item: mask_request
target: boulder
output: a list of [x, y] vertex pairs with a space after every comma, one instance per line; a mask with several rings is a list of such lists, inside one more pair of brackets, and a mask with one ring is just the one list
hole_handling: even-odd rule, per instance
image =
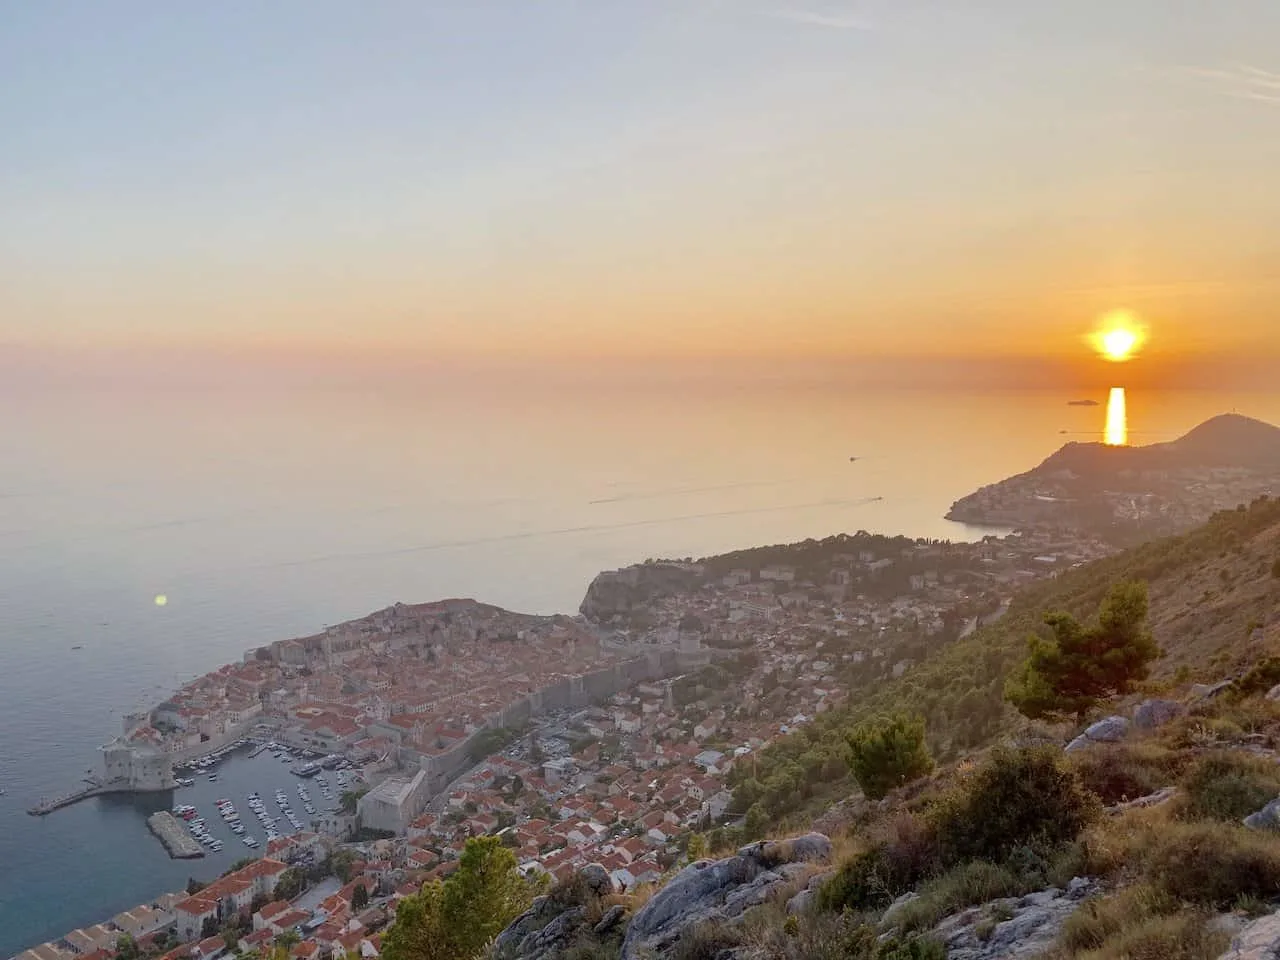
[[1104, 743], [1117, 742], [1123, 739], [1128, 732], [1129, 722], [1127, 718], [1120, 716], [1111, 716], [1098, 721], [1090, 726], [1079, 736], [1070, 742], [1065, 748], [1066, 752], [1074, 752], [1095, 743]]
[[613, 886], [608, 870], [597, 864], [590, 864], [581, 869], [576, 877], [581, 883], [560, 888], [549, 895], [536, 898], [529, 908], [496, 937], [491, 955], [500, 960], [549, 960], [563, 955], [588, 928], [590, 915], [601, 917], [590, 929], [598, 935], [607, 934], [624, 921], [626, 910], [621, 905], [613, 906], [601, 914], [594, 909], [601, 905], [601, 898], [612, 892]]
[[829, 839], [819, 833], [785, 841], [756, 843], [745, 846], [734, 856], [718, 861], [702, 860], [685, 867], [648, 901], [630, 920], [622, 946], [621, 960], [634, 960], [665, 955], [687, 930], [705, 923], [739, 922], [747, 911], [777, 896], [810, 871], [809, 864], [828, 860], [832, 852]]
[[1265, 696], [1265, 699], [1273, 702], [1280, 701], [1280, 683], [1270, 689]]
[[1185, 712], [1183, 705], [1175, 701], [1160, 699], [1149, 699], [1141, 703], [1134, 709], [1132, 717], [1133, 725], [1138, 729], [1152, 729], [1165, 725]]
[[1246, 817], [1243, 822], [1247, 828], [1258, 830], [1280, 831], [1280, 797], [1268, 803], [1260, 810]]
[[1190, 694], [1193, 702], [1198, 702], [1214, 698], [1232, 686], [1234, 681], [1228, 678], [1211, 685], [1203, 684], [1194, 684], [1190, 689]]
[[[1074, 878], [1066, 891], [1050, 888], [1018, 898], [1009, 898], [971, 908], [944, 920], [934, 931], [934, 935], [946, 943], [948, 960], [1028, 960], [1041, 955], [1051, 947], [1066, 920], [1096, 888], [1096, 884], [1086, 878]], [[982, 921], [997, 916], [1010, 917], [996, 924], [985, 939], [979, 935], [978, 928]]]
[[810, 833], [799, 837], [783, 841], [760, 841], [741, 847], [737, 856], [754, 859], [766, 867], [784, 863], [824, 862], [830, 859], [833, 847], [829, 838], [821, 833]]
[[579, 875], [585, 882], [589, 891], [596, 896], [604, 896], [613, 892], [613, 884], [611, 876], [607, 869], [602, 865], [593, 863], [586, 865], [579, 870]]
[[1274, 913], [1249, 923], [1233, 937], [1228, 951], [1221, 955], [1219, 960], [1273, 960], [1280, 955], [1280, 913]]
[[616, 904], [607, 910], [593, 928], [593, 932], [598, 936], [607, 934], [620, 924], [625, 916], [626, 908], [620, 904]]
[[586, 912], [583, 906], [565, 907], [547, 895], [535, 899], [531, 907], [498, 935], [493, 944], [493, 957], [518, 958], [522, 960], [550, 960], [566, 951], [585, 922]]
[[834, 875], [834, 871], [829, 870], [814, 875], [809, 878], [805, 888], [799, 892], [789, 900], [786, 906], [786, 914], [791, 915], [798, 915], [812, 911], [816, 906], [819, 889]]

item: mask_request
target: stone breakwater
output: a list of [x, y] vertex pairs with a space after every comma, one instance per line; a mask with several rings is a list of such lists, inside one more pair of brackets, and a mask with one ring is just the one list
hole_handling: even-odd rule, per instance
[[178, 859], [191, 859], [204, 857], [204, 850], [189, 834], [180, 821], [167, 811], [160, 811], [146, 818], [149, 829], [159, 838], [166, 848], [171, 858]]

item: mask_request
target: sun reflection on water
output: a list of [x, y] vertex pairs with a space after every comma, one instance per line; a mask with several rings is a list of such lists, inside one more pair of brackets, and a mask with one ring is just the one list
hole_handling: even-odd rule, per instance
[[1128, 446], [1128, 435], [1126, 393], [1124, 387], [1113, 387], [1110, 392], [1107, 405], [1104, 443], [1110, 446]]

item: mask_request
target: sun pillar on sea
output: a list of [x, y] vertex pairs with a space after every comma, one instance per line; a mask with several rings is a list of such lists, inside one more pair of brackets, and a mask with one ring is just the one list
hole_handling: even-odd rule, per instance
[[1111, 387], [1107, 404], [1104, 443], [1109, 446], [1124, 446], [1128, 445], [1127, 410], [1126, 392], [1124, 387]]

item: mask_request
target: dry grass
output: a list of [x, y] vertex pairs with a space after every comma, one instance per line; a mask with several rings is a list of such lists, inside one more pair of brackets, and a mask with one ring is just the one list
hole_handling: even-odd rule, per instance
[[1217, 960], [1230, 943], [1226, 934], [1209, 929], [1209, 915], [1195, 911], [1185, 911], [1178, 914], [1153, 917], [1126, 928], [1099, 948], [1074, 955], [1077, 960]]
[[1135, 741], [1094, 747], [1071, 755], [1070, 762], [1086, 788], [1095, 794], [1106, 804], [1113, 804], [1142, 797], [1177, 782], [1190, 762], [1190, 754], [1155, 742]]

